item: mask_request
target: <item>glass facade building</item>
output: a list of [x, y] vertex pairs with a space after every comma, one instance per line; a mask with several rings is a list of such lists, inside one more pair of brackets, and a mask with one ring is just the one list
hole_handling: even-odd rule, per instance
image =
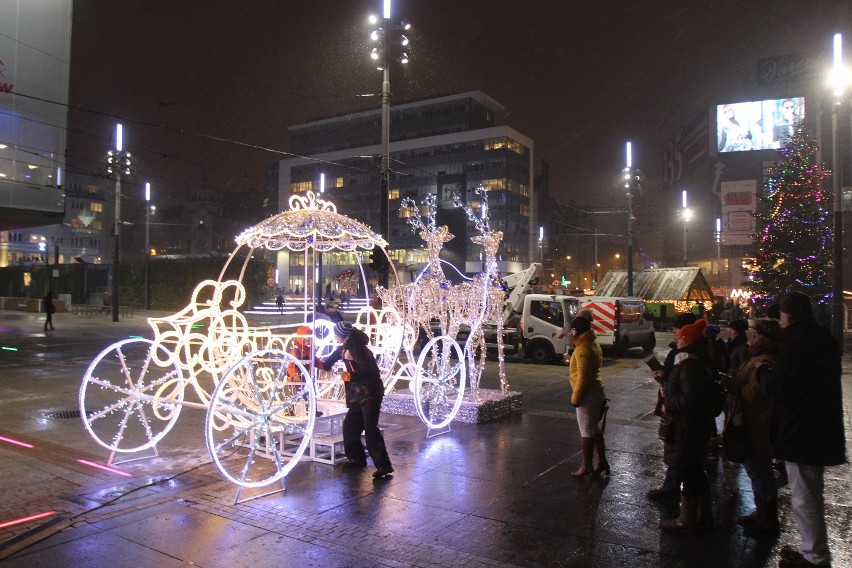
[[[420, 271], [427, 259], [423, 241], [413, 231], [400, 207], [401, 198], [410, 198], [419, 203], [430, 193], [437, 197], [437, 223], [448, 227], [456, 237], [445, 245], [442, 257], [467, 274], [481, 271], [481, 248], [468, 240], [477, 233], [462, 210], [452, 205], [456, 197], [475, 210], [479, 208], [479, 196], [473, 191], [479, 186], [487, 187], [490, 226], [505, 233], [498, 255], [502, 274], [523, 270], [530, 261], [533, 242], [533, 142], [528, 137], [496, 121], [503, 107], [482, 92], [477, 91], [404, 103], [391, 107], [389, 205], [389, 253], [402, 274]], [[279, 209], [285, 209], [290, 195], [310, 191], [320, 194], [320, 180], [324, 178], [324, 197], [335, 203], [339, 212], [365, 223], [380, 233], [381, 157], [381, 110], [376, 110], [322, 119], [289, 128], [293, 153], [303, 157], [278, 161]], [[283, 253], [279, 258], [279, 287], [292, 290], [305, 284], [301, 281], [304, 269], [294, 269], [301, 260]], [[346, 254], [326, 254], [323, 260], [326, 281], [354, 266], [355, 258]]]

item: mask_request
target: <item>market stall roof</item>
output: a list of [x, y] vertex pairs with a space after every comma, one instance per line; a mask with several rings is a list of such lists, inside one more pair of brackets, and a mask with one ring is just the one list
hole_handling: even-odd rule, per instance
[[[633, 287], [635, 296], [646, 301], [668, 302], [681, 301], [700, 301], [713, 300], [713, 291], [698, 267], [679, 267], [670, 268], [638, 270], [633, 273], [634, 278]], [[619, 297], [627, 295], [627, 270], [611, 270], [605, 276], [598, 287], [595, 295]]]
[[366, 225], [342, 214], [337, 213], [336, 206], [329, 201], [316, 197], [313, 192], [309, 191], [303, 195], [292, 195], [289, 200], [290, 210], [274, 215], [240, 234], [236, 239], [237, 244], [258, 248], [262, 247], [271, 250], [288, 249], [294, 251], [301, 251], [312, 248], [320, 252], [335, 250], [353, 251], [359, 248], [368, 249], [387, 247], [387, 242]]

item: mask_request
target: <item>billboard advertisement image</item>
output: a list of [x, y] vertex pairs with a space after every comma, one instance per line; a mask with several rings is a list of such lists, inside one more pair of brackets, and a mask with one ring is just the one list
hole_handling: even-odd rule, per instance
[[793, 135], [795, 128], [805, 119], [805, 97], [792, 97], [781, 99], [775, 99], [718, 105], [716, 109], [717, 121], [717, 148], [719, 153], [758, 150], [777, 149], [787, 144]]

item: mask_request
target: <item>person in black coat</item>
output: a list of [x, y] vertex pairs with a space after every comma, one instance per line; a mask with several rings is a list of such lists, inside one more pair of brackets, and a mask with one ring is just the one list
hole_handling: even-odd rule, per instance
[[345, 453], [349, 461], [343, 466], [360, 468], [367, 466], [366, 455], [361, 440], [361, 432], [365, 433], [367, 449], [376, 467], [373, 477], [378, 478], [391, 474], [394, 470], [391, 464], [382, 434], [378, 426], [381, 406], [384, 394], [384, 387], [376, 360], [368, 345], [369, 339], [364, 332], [355, 328], [350, 322], [340, 321], [334, 326], [334, 334], [340, 344], [325, 360], [315, 360], [315, 366], [322, 370], [330, 370], [337, 361], [343, 360], [345, 367], [343, 377], [346, 396], [347, 413], [343, 421], [342, 429]]
[[758, 376], [771, 403], [770, 424], [770, 443], [774, 456], [783, 460], [789, 481], [793, 511], [801, 538], [799, 550], [787, 546], [781, 549], [781, 566], [829, 566], [830, 556], [824, 510], [824, 467], [846, 463], [846, 455], [841, 378], [841, 357], [838, 343], [828, 329], [813, 320], [811, 298], [802, 292], [791, 292], [781, 301], [780, 312], [783, 340], [774, 366], [762, 365]]
[[[664, 395], [668, 381], [672, 373], [675, 357], [679, 351], [676, 341], [669, 344], [670, 350], [665, 359], [662, 370], [652, 371], [652, 375], [659, 384], [657, 399], [654, 415], [661, 417], [659, 429], [660, 438], [664, 443], [670, 418], [663, 415], [662, 408], [665, 400]], [[679, 495], [681, 481], [677, 467], [668, 465], [663, 483], [660, 487], [649, 490], [646, 495], [650, 499], [656, 501], [662, 501]], [[695, 323], [696, 319], [694, 314], [689, 312], [680, 314], [674, 319], [673, 326], [675, 333], [682, 327]]]
[[726, 372], [735, 376], [742, 364], [750, 358], [749, 352], [747, 332], [748, 328], [748, 322], [743, 319], [738, 319], [731, 322], [729, 326], [729, 338], [726, 346], [728, 366]]
[[712, 516], [710, 488], [705, 469], [705, 459], [709, 439], [714, 431], [715, 411], [712, 406], [714, 395], [714, 377], [712, 371], [713, 366], [704, 334], [704, 326], [696, 323], [682, 327], [676, 333], [678, 353], [675, 357], [672, 375], [666, 387], [665, 398], [662, 410], [670, 419], [664, 446], [664, 460], [667, 465], [678, 467], [683, 485], [681, 500], [680, 515], [676, 518], [662, 521], [662, 527], [671, 530], [695, 530], [712, 526]]
[[53, 301], [53, 293], [50, 291], [48, 291], [43, 300], [43, 308], [46, 315], [44, 326], [44, 331], [47, 332], [49, 328], [49, 330], [54, 330], [53, 322], [52, 317], [56, 310], [55, 305]]

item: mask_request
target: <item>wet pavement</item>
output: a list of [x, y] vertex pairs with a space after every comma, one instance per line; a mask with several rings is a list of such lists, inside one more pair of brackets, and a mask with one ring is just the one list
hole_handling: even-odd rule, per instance
[[[41, 317], [0, 311], [0, 438], [0, 526], [0, 566], [195, 566], [208, 567], [353, 566], [466, 566], [669, 566], [676, 567], [777, 566], [780, 546], [799, 543], [786, 486], [781, 487], [781, 535], [773, 540], [744, 539], [734, 519], [752, 508], [750, 484], [741, 466], [718, 460], [707, 461], [713, 490], [715, 530], [697, 535], [667, 534], [659, 528], [659, 520], [675, 515], [674, 503], [662, 507], [647, 500], [644, 493], [662, 482], [662, 451], [651, 411], [656, 390], [640, 353], [605, 363], [604, 376], [611, 405], [606, 435], [612, 478], [576, 480], [568, 476], [579, 464], [580, 439], [569, 397], [567, 369], [561, 365], [539, 366], [515, 362], [506, 364], [511, 389], [523, 392], [524, 410], [486, 425], [454, 424], [451, 432], [430, 438], [417, 418], [384, 414], [381, 421], [395, 473], [390, 477], [373, 481], [371, 468], [355, 471], [304, 460], [285, 478], [288, 490], [234, 505], [235, 489], [212, 466], [203, 441], [203, 410], [186, 409], [159, 448], [159, 456], [117, 465], [121, 473], [100, 470], [77, 460], [105, 464], [110, 454], [89, 438], [76, 411], [80, 380], [91, 359], [111, 342], [135, 335], [152, 336], [142, 315], [116, 323], [108, 319], [57, 314], [57, 331], [48, 336], [41, 332]], [[852, 566], [852, 478], [849, 464], [826, 470], [827, 514], [834, 566]], [[852, 356], [843, 360], [847, 443], [852, 440]], [[497, 388], [496, 363], [488, 362], [482, 387]], [[44, 512], [54, 514], [3, 528], [4, 522]], [[668, 343], [666, 334], [660, 334], [659, 345]]]

